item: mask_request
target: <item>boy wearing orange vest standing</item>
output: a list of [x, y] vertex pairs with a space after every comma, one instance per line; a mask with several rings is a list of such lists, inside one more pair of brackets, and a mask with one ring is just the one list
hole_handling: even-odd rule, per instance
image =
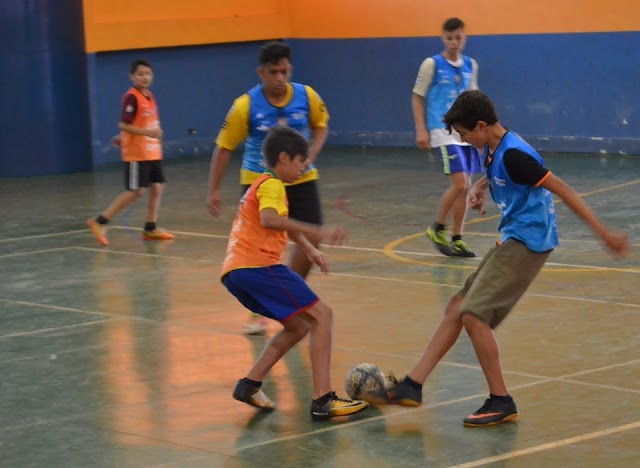
[[109, 244], [106, 234], [106, 227], [109, 221], [143, 195], [146, 188], [150, 186], [146, 221], [142, 235], [144, 240], [172, 240], [174, 236], [156, 226], [159, 208], [165, 181], [162, 166], [162, 141], [163, 132], [160, 126], [158, 110], [155, 99], [149, 88], [153, 80], [153, 71], [149, 62], [139, 58], [131, 64], [130, 78], [133, 84], [123, 98], [119, 127], [121, 131], [119, 139], [114, 138], [114, 145], [120, 146], [125, 167], [125, 191], [116, 197], [105, 211], [95, 218], [90, 218], [87, 223], [93, 235], [100, 244], [105, 246]]
[[245, 307], [255, 313], [279, 321], [284, 328], [270, 340], [247, 375], [238, 381], [232, 397], [266, 412], [275, 409], [275, 403], [261, 390], [262, 382], [273, 366], [298, 342], [309, 334], [309, 350], [313, 380], [313, 399], [310, 405], [310, 417], [315, 420], [326, 420], [333, 417], [351, 415], [367, 408], [367, 402], [339, 398], [332, 389], [330, 379], [333, 319], [332, 309], [317, 297], [300, 275], [281, 263], [281, 256], [285, 249], [288, 235], [302, 250], [311, 263], [317, 264], [324, 273], [328, 271], [327, 255], [315, 247], [321, 240], [336, 244], [342, 242], [346, 234], [343, 229], [326, 227], [290, 219], [285, 184], [295, 181], [304, 170], [309, 148], [307, 140], [299, 133], [288, 127], [274, 127], [267, 133], [262, 149], [266, 162], [266, 171], [253, 182], [242, 198], [231, 231], [221, 276], [222, 283]]

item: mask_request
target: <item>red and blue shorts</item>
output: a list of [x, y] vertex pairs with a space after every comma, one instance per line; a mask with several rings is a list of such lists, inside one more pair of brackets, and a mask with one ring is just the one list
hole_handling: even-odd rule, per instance
[[253, 268], [244, 268], [233, 270], [224, 275], [221, 280], [224, 285], [245, 307], [253, 312], [269, 318], [284, 322], [289, 318], [314, 306], [319, 300], [318, 296], [311, 290], [302, 277], [284, 265], [279, 264], [273, 266]]

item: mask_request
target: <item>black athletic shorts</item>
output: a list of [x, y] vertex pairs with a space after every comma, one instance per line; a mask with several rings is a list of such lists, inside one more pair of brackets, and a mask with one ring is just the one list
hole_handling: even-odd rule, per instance
[[141, 188], [145, 188], [154, 183], [166, 183], [162, 167], [162, 160], [153, 160], [151, 161], [143, 161], [125, 162], [125, 177], [124, 181], [126, 190], [133, 191], [139, 190]]
[[[317, 180], [313, 180], [308, 182], [304, 182], [299, 184], [285, 186], [288, 200], [289, 216], [292, 219], [318, 225], [322, 225], [322, 214]], [[242, 194], [244, 194], [251, 185], [242, 185]]]

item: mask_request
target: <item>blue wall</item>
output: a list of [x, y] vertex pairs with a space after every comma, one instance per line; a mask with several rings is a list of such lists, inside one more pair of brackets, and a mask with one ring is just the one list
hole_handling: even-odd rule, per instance
[[0, 177], [37, 175], [89, 170], [92, 164], [89, 131], [89, 106], [87, 95], [86, 56], [84, 50], [82, 0], [72, 0], [61, 2], [46, 1], [2, 0], [0, 8], [0, 55], [0, 101], [4, 110], [0, 119]]
[[[640, 68], [640, 33], [470, 36], [466, 52], [478, 60], [480, 67], [480, 87], [494, 99], [502, 123], [516, 130], [538, 148], [547, 151], [640, 153], [640, 85], [637, 75]], [[129, 86], [128, 67], [131, 60], [143, 55], [152, 62], [156, 76], [153, 88], [159, 103], [162, 123], [165, 133], [165, 151], [168, 157], [199, 151], [210, 152], [217, 132], [232, 101], [258, 81], [255, 71], [258, 42], [95, 54], [89, 58], [94, 159], [95, 165], [119, 160], [119, 153], [109, 146], [109, 139], [117, 130], [121, 97]], [[332, 117], [329, 144], [413, 146], [414, 140], [410, 100], [411, 91], [419, 65], [426, 56], [442, 49], [439, 38], [387, 38], [346, 40], [290, 40], [294, 50], [294, 80], [312, 85], [325, 99]], [[197, 129], [197, 136], [186, 135], [189, 128]]]

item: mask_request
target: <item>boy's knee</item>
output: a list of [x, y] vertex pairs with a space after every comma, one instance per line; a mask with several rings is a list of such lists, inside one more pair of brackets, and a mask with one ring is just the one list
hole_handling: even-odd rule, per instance
[[461, 315], [463, 325], [467, 331], [470, 334], [477, 330], [481, 328], [488, 328], [488, 325], [483, 322], [480, 318], [476, 316], [471, 313], [466, 312]]
[[333, 321], [333, 312], [331, 308], [326, 304], [320, 301], [310, 310], [310, 315], [312, 315], [318, 322], [323, 323], [327, 323], [331, 324]]

